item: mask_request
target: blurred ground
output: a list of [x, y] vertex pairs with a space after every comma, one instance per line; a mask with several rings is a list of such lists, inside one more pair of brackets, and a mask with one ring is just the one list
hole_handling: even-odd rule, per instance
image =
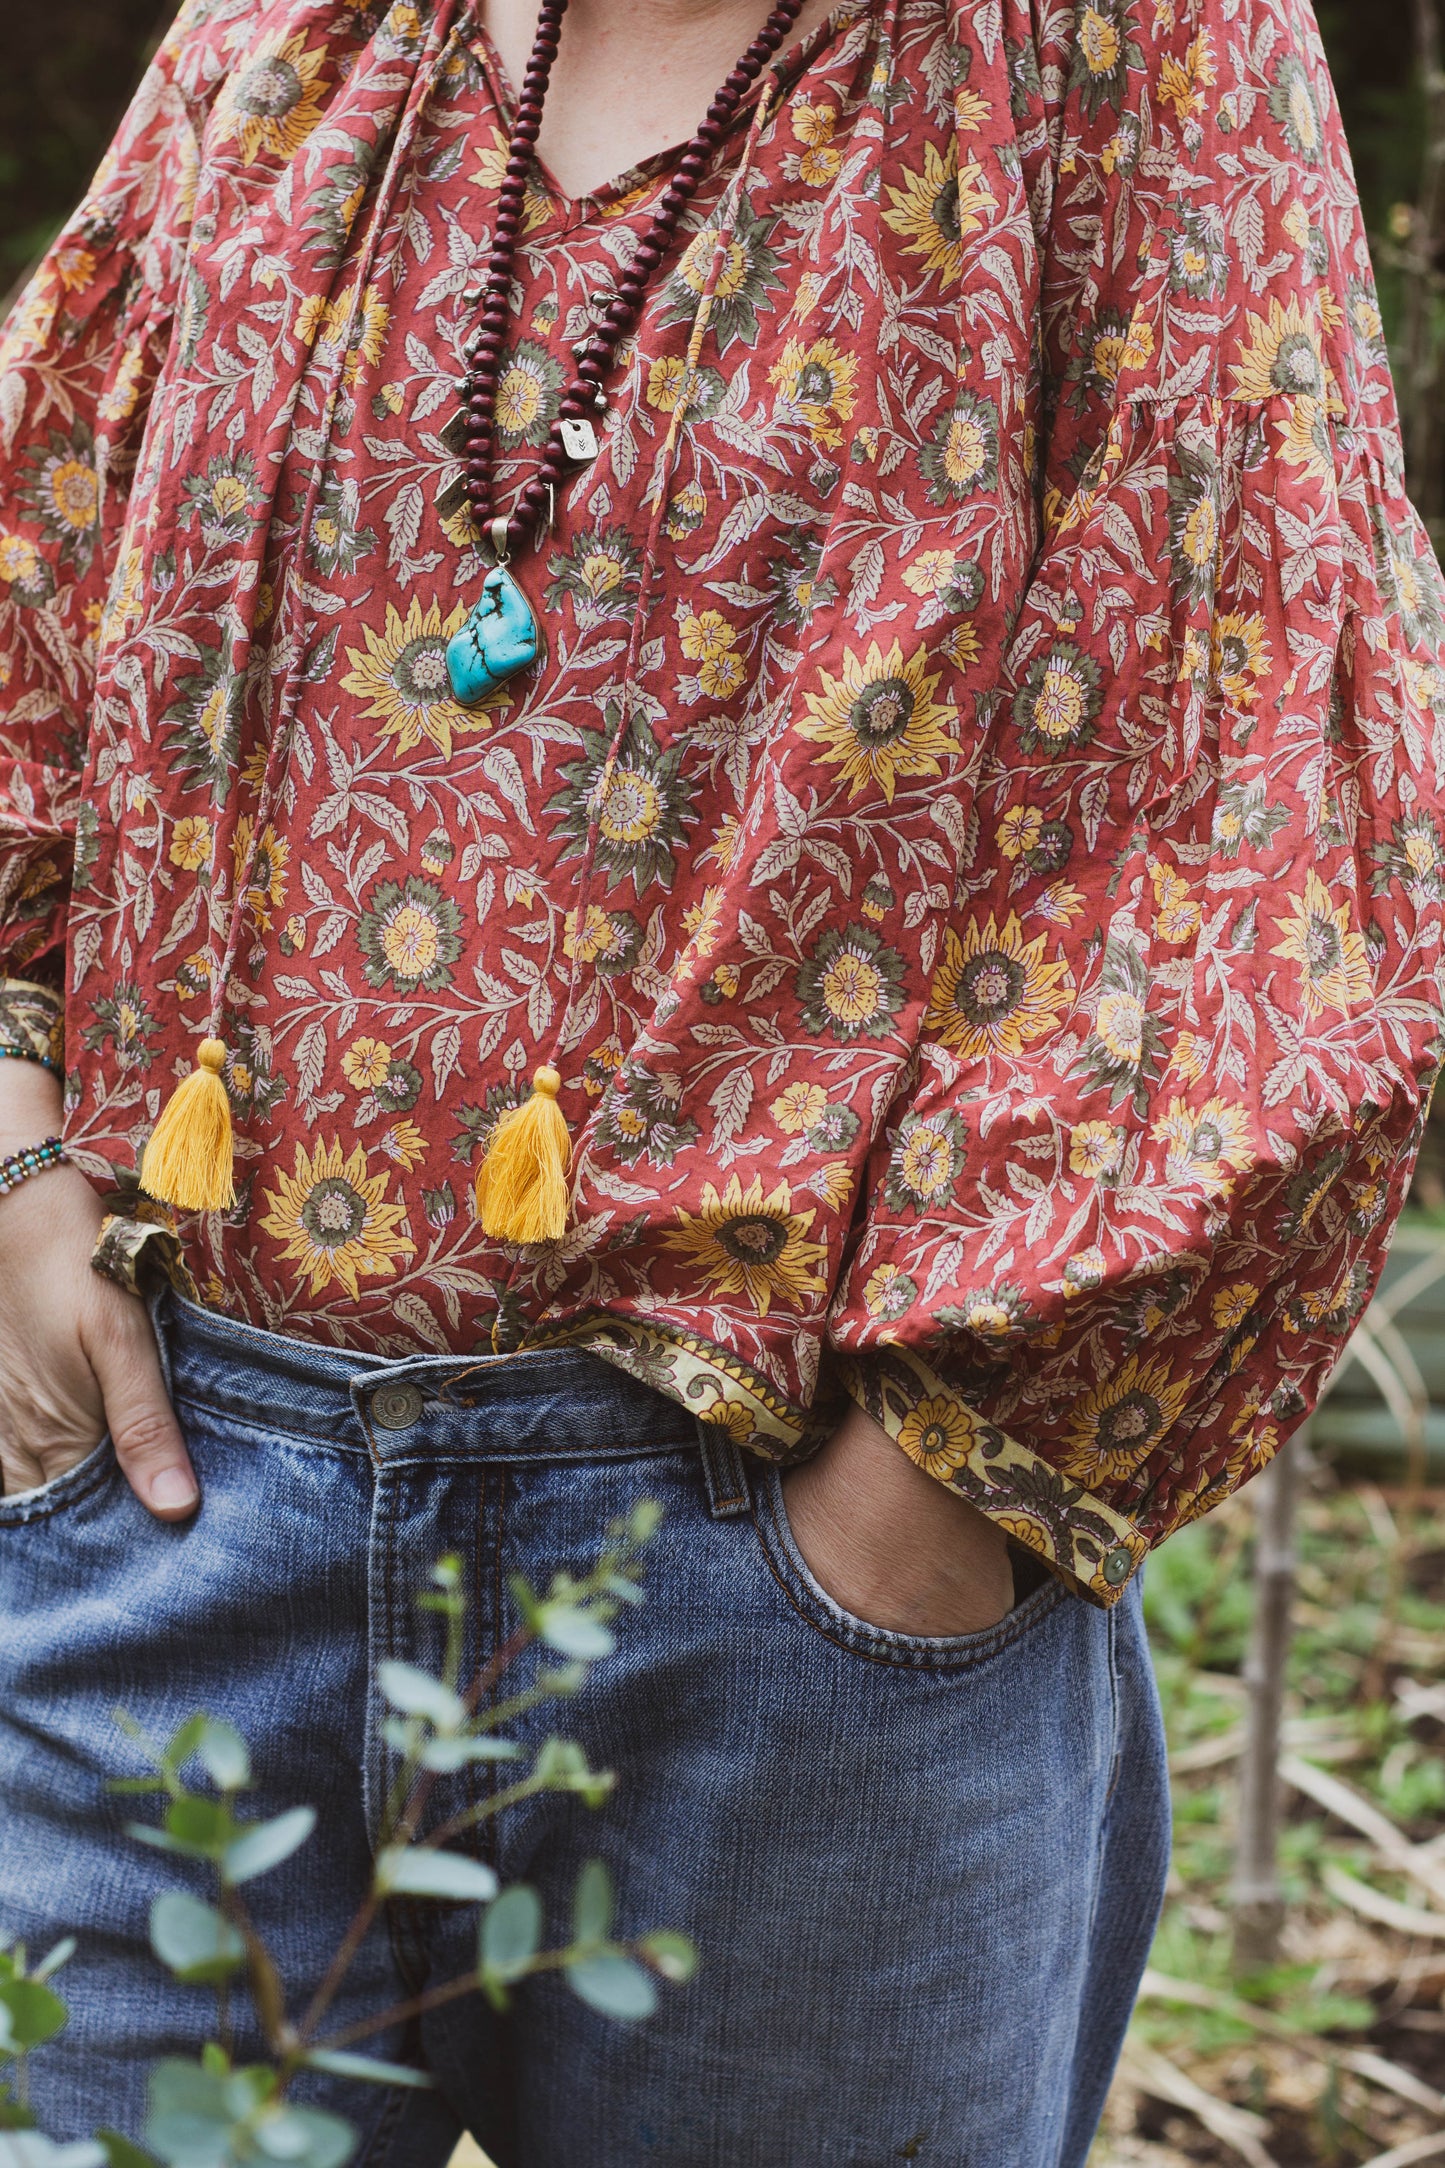
[[1257, 2168], [1396, 2168], [1445, 2157], [1445, 1553], [1445, 1496], [1434, 1492], [1420, 1505], [1366, 1484], [1343, 1488], [1323, 1469], [1313, 1477], [1301, 1538], [1300, 1595], [1283, 1766], [1290, 1803], [1283, 1847], [1289, 1912], [1279, 1964], [1268, 1975], [1242, 1979], [1232, 1971], [1228, 1898], [1243, 1697], [1240, 1669], [1252, 1603], [1248, 1571], [1254, 1505], [1248, 1494], [1170, 1543], [1150, 1561], [1147, 1603], [1171, 1746], [1177, 1832], [1169, 1898], [1119, 2079], [1090, 2168], [1173, 2168], [1244, 2161]]

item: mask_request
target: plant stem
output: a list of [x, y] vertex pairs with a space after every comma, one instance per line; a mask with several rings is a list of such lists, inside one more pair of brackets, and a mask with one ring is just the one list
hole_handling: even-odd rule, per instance
[[1291, 1632], [1291, 1609], [1295, 1579], [1294, 1522], [1301, 1463], [1299, 1436], [1283, 1445], [1272, 1464], [1256, 1480], [1255, 1610], [1244, 1676], [1249, 1696], [1245, 1742], [1240, 1767], [1237, 1847], [1234, 1880], [1234, 1962], [1237, 1973], [1263, 1970], [1276, 1960], [1285, 1911], [1278, 1867], [1280, 1796], [1277, 1769]]

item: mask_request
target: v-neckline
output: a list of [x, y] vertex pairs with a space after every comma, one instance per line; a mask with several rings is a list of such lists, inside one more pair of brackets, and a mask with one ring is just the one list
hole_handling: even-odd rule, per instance
[[[533, 152], [534, 165], [564, 231], [571, 231], [634, 196], [640, 197], [675, 166], [685, 147], [685, 139], [663, 148], [592, 189], [570, 197], [539, 153]], [[783, 50], [766, 72], [784, 83], [794, 81], [837, 34], [871, 11], [875, 0], [839, 0], [826, 17], [804, 36]], [[467, 32], [468, 41], [487, 75], [502, 129], [509, 135], [519, 99], [489, 29], [478, 18]], [[750, 123], [756, 92], [739, 105], [730, 129], [717, 146], [720, 154], [740, 126]]]

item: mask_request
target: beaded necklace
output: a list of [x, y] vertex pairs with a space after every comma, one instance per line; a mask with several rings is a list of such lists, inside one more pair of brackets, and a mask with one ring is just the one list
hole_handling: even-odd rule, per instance
[[[567, 0], [542, 0], [537, 30], [513, 121], [478, 327], [466, 354], [463, 479], [473, 524], [489, 543], [493, 560], [477, 604], [448, 645], [446, 663], [454, 696], [471, 706], [538, 660], [541, 639], [535, 613], [509, 567], [514, 547], [534, 546], [546, 528], [557, 483], [598, 455], [594, 415], [607, 410], [603, 380], [637, 319], [650, 281], [667, 253], [680, 217], [749, 90], [794, 25], [805, 0], [779, 0], [717, 92], [659, 200], [657, 211], [588, 344], [580, 350], [536, 473], [519, 493], [509, 514], [496, 510], [492, 485], [492, 442], [500, 359], [511, 311], [512, 278], [524, 199]], [[142, 1157], [141, 1184], [150, 1195], [186, 1209], [225, 1209], [233, 1200], [233, 1144], [218, 1013], [251, 879], [250, 868], [238, 889], [215, 995], [211, 1030], [197, 1048], [195, 1065], [164, 1107]], [[476, 1203], [483, 1231], [495, 1239], [523, 1242], [557, 1239], [567, 1227], [571, 1138], [558, 1101], [563, 1077], [549, 1058], [534, 1071], [530, 1098], [501, 1116], [476, 1178]], [[597, 845], [594, 819], [579, 876], [575, 924], [583, 925]], [[282, 733], [268, 760], [264, 798], [280, 786]], [[624, 684], [630, 681], [646, 599], [639, 593]], [[607, 765], [609, 773], [627, 729], [628, 702], [624, 695]], [[702, 310], [688, 355], [691, 367], [707, 316]], [[660, 496], [653, 510], [652, 544], [662, 515]], [[576, 990], [576, 955], [567, 1012]]]
[[779, 0], [717, 92], [672, 174], [656, 212], [596, 331], [578, 355], [575, 373], [562, 398], [538, 470], [521, 491], [509, 515], [496, 511], [492, 483], [492, 452], [499, 367], [510, 314], [510, 291], [524, 199], [567, 0], [544, 0], [512, 127], [479, 326], [468, 353], [468, 371], [461, 385], [465, 404], [465, 486], [473, 522], [488, 537], [494, 561], [476, 606], [447, 647], [447, 669], [457, 702], [472, 706], [538, 659], [539, 631], [535, 614], [508, 567], [514, 547], [537, 538], [557, 485], [570, 470], [595, 458], [600, 447], [591, 415], [607, 409], [603, 380], [637, 319], [650, 281], [670, 246], [678, 221], [746, 93], [802, 12], [803, 0]]

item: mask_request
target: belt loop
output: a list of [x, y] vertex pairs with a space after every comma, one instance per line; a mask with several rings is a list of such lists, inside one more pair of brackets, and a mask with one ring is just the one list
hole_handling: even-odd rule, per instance
[[747, 1514], [751, 1504], [745, 1461], [741, 1449], [729, 1430], [724, 1426], [698, 1421], [698, 1429], [703, 1471], [710, 1513], [716, 1520]]

